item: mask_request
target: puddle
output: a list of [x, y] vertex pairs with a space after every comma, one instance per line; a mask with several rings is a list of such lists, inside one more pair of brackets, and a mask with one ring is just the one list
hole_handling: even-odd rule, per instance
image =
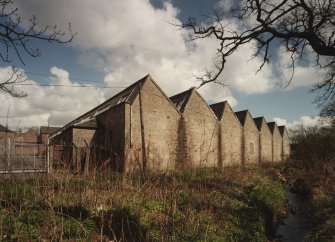
[[309, 217], [310, 212], [308, 208], [306, 199], [300, 195], [296, 193], [292, 192], [292, 185], [286, 185], [286, 198], [288, 201], [288, 212], [287, 216], [277, 228], [276, 233], [276, 241], [290, 242], [294, 242], [311, 241], [307, 237], [309, 231], [312, 226], [311, 220]]

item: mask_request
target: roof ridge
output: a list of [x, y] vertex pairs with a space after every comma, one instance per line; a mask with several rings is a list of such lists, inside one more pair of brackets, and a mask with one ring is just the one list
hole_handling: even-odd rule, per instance
[[246, 116], [249, 111], [248, 110], [247, 108], [246, 110], [242, 110], [240, 111], [234, 112], [235, 114], [238, 118], [243, 127], [244, 127], [246, 119]]
[[126, 88], [119, 92], [114, 95], [102, 103], [86, 112], [80, 116], [75, 119], [71, 121], [61, 128], [55, 132], [51, 134], [50, 138], [52, 138], [54, 134], [55, 134], [66, 129], [72, 125], [79, 121], [87, 116], [89, 116], [94, 110], [98, 112], [101, 109], [99, 108], [103, 109], [107, 103], [111, 101], [116, 97], [127, 91], [131, 90], [133, 88], [137, 85], [147, 80], [151, 77], [150, 74], [148, 74], [142, 78]]

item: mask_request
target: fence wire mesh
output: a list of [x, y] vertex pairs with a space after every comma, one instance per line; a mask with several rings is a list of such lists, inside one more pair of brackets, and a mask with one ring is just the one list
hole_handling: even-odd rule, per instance
[[14, 142], [10, 142], [12, 140], [8, 139], [0, 143], [0, 173], [21, 172], [25, 172], [38, 171], [45, 172], [48, 170], [47, 157], [46, 155], [47, 149], [45, 144]]

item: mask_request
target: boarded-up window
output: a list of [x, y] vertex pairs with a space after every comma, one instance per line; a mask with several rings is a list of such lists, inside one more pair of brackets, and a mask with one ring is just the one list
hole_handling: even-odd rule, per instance
[[254, 154], [254, 143], [250, 142], [250, 154]]

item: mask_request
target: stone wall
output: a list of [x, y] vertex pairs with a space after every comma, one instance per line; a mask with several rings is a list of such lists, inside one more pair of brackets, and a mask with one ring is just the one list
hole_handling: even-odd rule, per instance
[[244, 158], [243, 160], [244, 164], [257, 163], [259, 162], [259, 153], [260, 149], [259, 144], [259, 133], [257, 128], [251, 116], [248, 111], [248, 113], [245, 120], [244, 127], [243, 148]]
[[195, 167], [200, 167], [217, 166], [218, 164], [217, 156], [218, 148], [217, 143], [218, 127], [217, 123], [218, 121], [215, 115], [211, 109], [203, 99], [197, 91], [193, 90], [188, 102], [185, 108], [183, 115], [185, 122], [186, 145], [187, 149], [187, 162], [190, 162], [191, 165]]
[[287, 130], [285, 126], [280, 126], [280, 127], [282, 131], [281, 133], [282, 137], [282, 155], [283, 155], [282, 159], [283, 161], [287, 161], [289, 159], [290, 153], [290, 145], [289, 136]]
[[260, 132], [260, 161], [263, 162], [271, 162], [272, 160], [272, 136], [271, 132], [263, 118], [261, 129]]
[[[95, 128], [77, 128], [74, 124], [52, 139], [53, 144], [65, 145], [63, 157], [68, 159], [69, 166], [80, 168], [87, 167], [88, 153], [91, 169], [109, 169], [126, 173], [140, 172], [145, 170], [154, 171], [164, 171], [194, 167], [216, 167], [263, 162], [272, 160], [279, 161], [284, 157], [289, 157], [289, 145], [287, 131], [283, 140], [276, 125], [273, 134], [264, 123], [260, 133], [248, 110], [242, 122], [235, 114], [227, 102], [221, 111], [222, 115], [218, 115], [216, 110], [212, 110], [198, 92], [194, 88], [178, 95], [190, 94], [175, 105], [149, 76], [107, 101], [111, 104], [103, 106], [102, 110], [92, 110], [75, 120], [81, 125], [81, 121], [93, 116], [97, 119]], [[185, 106], [180, 108], [179, 103]], [[80, 154], [78, 149], [83, 149]]]
[[[145, 165], [147, 170], [161, 170], [161, 171], [174, 169], [178, 160], [179, 153], [177, 147], [179, 147], [179, 123], [181, 115], [178, 111], [156, 84], [151, 81], [146, 81], [140, 91], [131, 105], [127, 105], [125, 116], [126, 116], [126, 126], [125, 133], [127, 142], [126, 145], [127, 148], [126, 155], [127, 172], [142, 170]], [[145, 146], [144, 153], [142, 152]]]
[[272, 134], [273, 148], [273, 162], [278, 162], [282, 160], [282, 137], [280, 133], [277, 125], [275, 123], [275, 127]]
[[219, 137], [219, 143], [221, 138], [222, 148], [222, 166], [236, 165], [240, 165], [242, 162], [242, 150], [243, 132], [243, 128], [232, 110], [227, 103], [224, 109], [221, 121], [221, 137]]
[[125, 134], [127, 127], [125, 124], [126, 122], [126, 103], [120, 103], [120, 104], [104, 112], [97, 117], [98, 127], [94, 137], [92, 145], [95, 149], [95, 153], [97, 162], [97, 166], [101, 169], [104, 167], [111, 170], [123, 172], [125, 168], [124, 159], [125, 161]]

